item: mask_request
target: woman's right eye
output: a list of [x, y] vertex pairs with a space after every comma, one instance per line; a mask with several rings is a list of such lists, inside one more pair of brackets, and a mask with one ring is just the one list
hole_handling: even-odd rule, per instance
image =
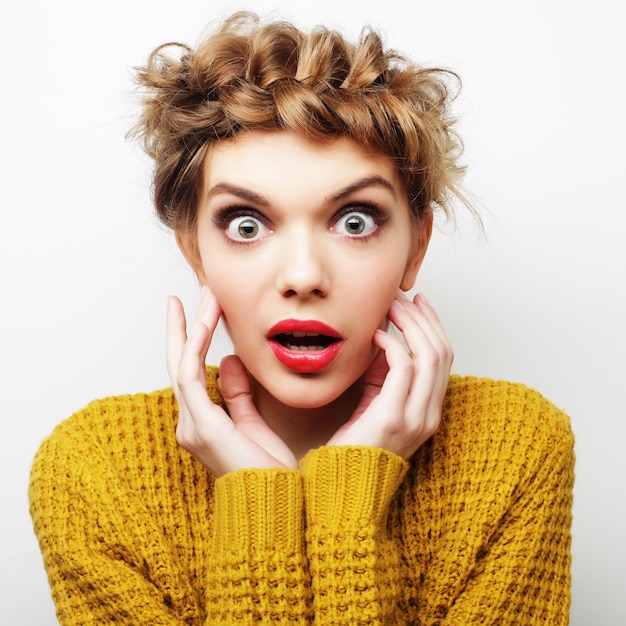
[[227, 224], [225, 228], [226, 236], [233, 241], [245, 243], [257, 240], [265, 236], [269, 229], [256, 217], [249, 215], [242, 215], [233, 218]]

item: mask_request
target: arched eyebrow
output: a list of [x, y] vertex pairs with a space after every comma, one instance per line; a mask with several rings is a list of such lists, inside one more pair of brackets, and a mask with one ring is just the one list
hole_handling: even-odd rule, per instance
[[245, 201], [253, 203], [262, 206], [269, 206], [269, 203], [267, 199], [251, 190], [228, 183], [223, 182], [215, 185], [208, 191], [206, 198], [207, 200], [216, 195], [223, 193], [231, 194], [240, 198]]
[[389, 190], [394, 198], [397, 198], [396, 190], [392, 183], [385, 178], [379, 175], [374, 175], [376, 176], [367, 177], [357, 180], [329, 197], [333, 201], [337, 201], [341, 200], [355, 192], [371, 186], [381, 186]]
[[[392, 183], [385, 178], [379, 175], [375, 175], [357, 180], [336, 192], [328, 197], [329, 201], [337, 202], [354, 193], [362, 189], [373, 186], [380, 186], [388, 190], [395, 199], [397, 197], [396, 190]], [[227, 193], [240, 198], [245, 201], [266, 207], [270, 204], [268, 200], [262, 196], [249, 189], [225, 182], [221, 182], [213, 186], [208, 192], [206, 198], [207, 200], [216, 195], [223, 193]]]

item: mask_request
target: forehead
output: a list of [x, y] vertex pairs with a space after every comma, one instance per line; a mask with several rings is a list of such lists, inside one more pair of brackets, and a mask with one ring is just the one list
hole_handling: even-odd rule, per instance
[[309, 140], [301, 135], [287, 131], [246, 131], [234, 139], [213, 144], [206, 155], [203, 171], [203, 180], [205, 192], [214, 185], [226, 182], [274, 192], [299, 190], [303, 193], [319, 192], [332, 193], [332, 189], [340, 189], [358, 179], [377, 176], [388, 181], [398, 196], [406, 195], [406, 189], [391, 159], [377, 153], [369, 153], [349, 138], [339, 137], [323, 142]]

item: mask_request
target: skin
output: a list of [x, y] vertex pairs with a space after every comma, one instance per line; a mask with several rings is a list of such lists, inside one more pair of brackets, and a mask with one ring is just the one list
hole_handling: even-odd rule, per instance
[[[411, 289], [427, 248], [431, 230], [429, 219], [416, 234], [402, 181], [389, 158], [367, 153], [346, 137], [317, 145], [294, 133], [250, 131], [233, 140], [213, 146], [205, 160], [202, 192], [195, 233], [177, 233], [177, 241], [203, 286], [203, 298], [189, 335], [181, 302], [173, 296], [168, 305], [167, 346], [168, 369], [179, 404], [178, 442], [218, 476], [245, 467], [297, 467], [299, 458], [318, 445], [364, 445], [381, 447], [407, 458], [437, 430], [453, 355], [438, 317], [422, 295], [408, 301], [402, 290]], [[297, 372], [278, 361], [267, 342], [269, 328], [283, 319], [318, 320], [334, 328], [344, 341], [337, 357], [326, 367], [316, 372]], [[229, 415], [209, 400], [205, 390], [205, 359], [216, 324], [223, 316], [236, 350], [220, 364], [220, 384]], [[390, 322], [401, 330], [410, 353], [400, 340], [386, 332]]]

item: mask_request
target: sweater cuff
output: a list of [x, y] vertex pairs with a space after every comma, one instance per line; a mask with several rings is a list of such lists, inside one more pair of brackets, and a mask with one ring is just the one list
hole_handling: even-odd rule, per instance
[[304, 538], [303, 499], [301, 473], [295, 470], [269, 469], [245, 469], [223, 475], [215, 481], [214, 517], [214, 545], [217, 550], [223, 552], [237, 551], [241, 548], [255, 548], [262, 550], [269, 548], [278, 551], [287, 551], [303, 544]]
[[308, 453], [301, 462], [306, 503], [306, 516], [307, 526], [312, 525], [328, 527], [337, 527], [360, 522], [379, 524], [385, 520], [390, 503], [408, 469], [408, 463], [400, 457], [386, 450], [370, 447], [327, 446], [319, 448]]

